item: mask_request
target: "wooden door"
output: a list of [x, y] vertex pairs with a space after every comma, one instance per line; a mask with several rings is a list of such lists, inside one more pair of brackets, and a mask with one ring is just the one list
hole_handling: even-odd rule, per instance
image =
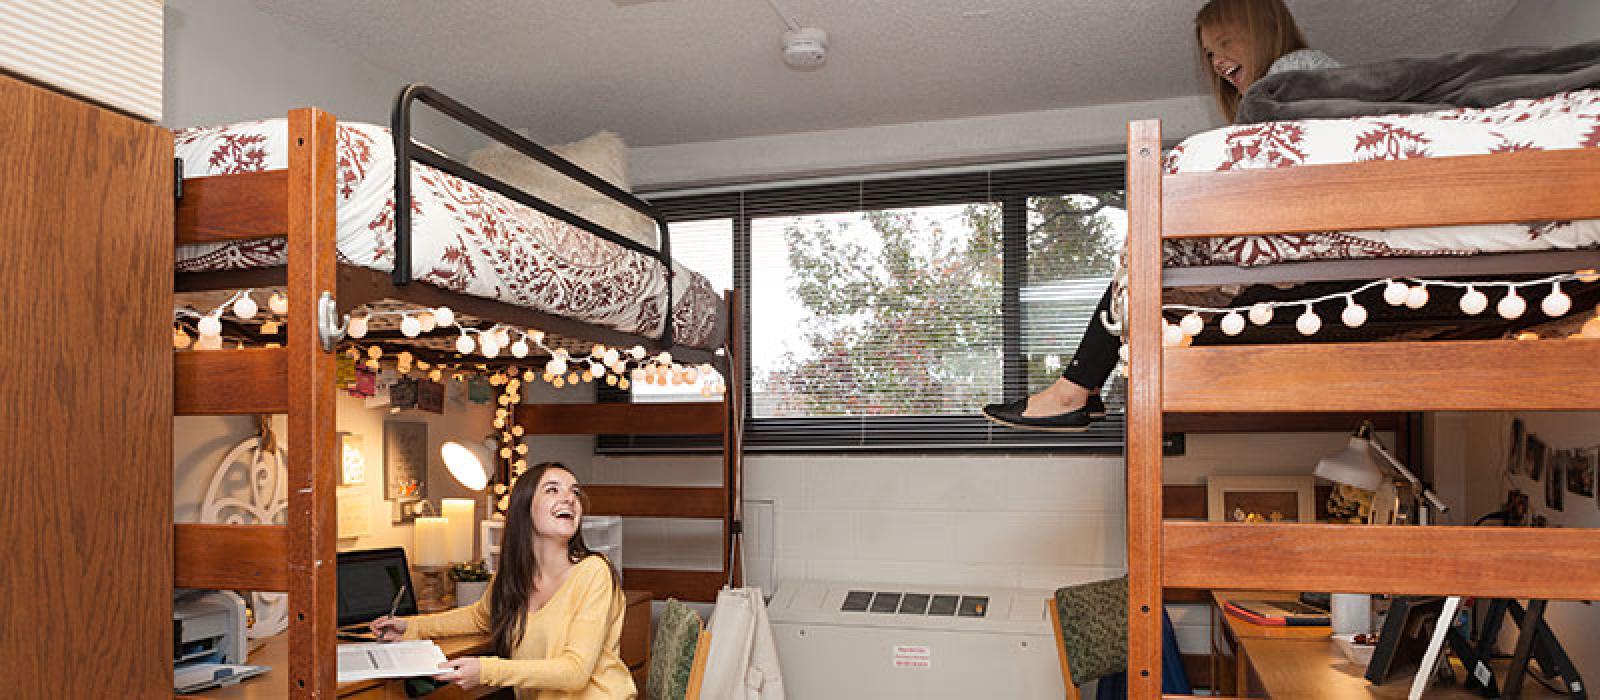
[[173, 484], [171, 318], [173, 267], [173, 143], [168, 131], [0, 74], [0, 554], [0, 665], [6, 669], [7, 697], [170, 696]]

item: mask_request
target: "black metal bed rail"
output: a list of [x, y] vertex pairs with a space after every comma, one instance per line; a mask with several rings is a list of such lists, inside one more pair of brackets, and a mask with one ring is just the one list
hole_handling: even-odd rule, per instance
[[[667, 219], [648, 202], [623, 190], [431, 87], [421, 83], [411, 83], [401, 89], [393, 106], [391, 124], [396, 170], [394, 180], [395, 250], [393, 277], [394, 286], [403, 286], [412, 282], [412, 217], [410, 183], [411, 162], [416, 161], [496, 192], [512, 200], [584, 230], [601, 238], [657, 259], [664, 269], [667, 295], [662, 333], [658, 341], [664, 349], [673, 347], [673, 269]], [[412, 105], [418, 101], [499, 143], [504, 144], [570, 178], [652, 219], [658, 226], [659, 248], [655, 249], [623, 236], [417, 142], [412, 137]]]

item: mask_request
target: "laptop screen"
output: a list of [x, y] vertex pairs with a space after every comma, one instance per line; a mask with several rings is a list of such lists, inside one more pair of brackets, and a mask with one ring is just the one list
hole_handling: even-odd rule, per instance
[[411, 582], [404, 549], [399, 546], [381, 549], [343, 552], [338, 553], [337, 587], [338, 597], [338, 624], [342, 626], [364, 623], [388, 614], [396, 593], [404, 586], [405, 590], [396, 609], [396, 614], [402, 616], [417, 614], [415, 589]]

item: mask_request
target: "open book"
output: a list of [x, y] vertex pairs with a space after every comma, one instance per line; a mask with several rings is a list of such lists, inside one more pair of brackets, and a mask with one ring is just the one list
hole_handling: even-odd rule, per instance
[[379, 678], [394, 678], [432, 676], [440, 672], [439, 665], [447, 659], [438, 646], [431, 640], [414, 640], [391, 643], [368, 643], [342, 644], [338, 645], [337, 670], [337, 681], [342, 683]]

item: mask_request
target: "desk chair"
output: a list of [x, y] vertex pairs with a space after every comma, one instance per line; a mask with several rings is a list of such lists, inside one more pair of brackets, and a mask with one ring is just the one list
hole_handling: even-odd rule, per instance
[[[1067, 700], [1082, 700], [1079, 685], [1098, 679], [1097, 698], [1126, 698], [1128, 583], [1125, 576], [1120, 578], [1058, 588], [1047, 605], [1057, 646]], [[1193, 690], [1184, 671], [1171, 622], [1163, 611], [1163, 692], [1169, 694], [1191, 694]]]
[[669, 599], [657, 626], [656, 636], [652, 642], [645, 692], [647, 700], [698, 700], [710, 647], [710, 633], [703, 628], [702, 617], [691, 608], [675, 599]]

